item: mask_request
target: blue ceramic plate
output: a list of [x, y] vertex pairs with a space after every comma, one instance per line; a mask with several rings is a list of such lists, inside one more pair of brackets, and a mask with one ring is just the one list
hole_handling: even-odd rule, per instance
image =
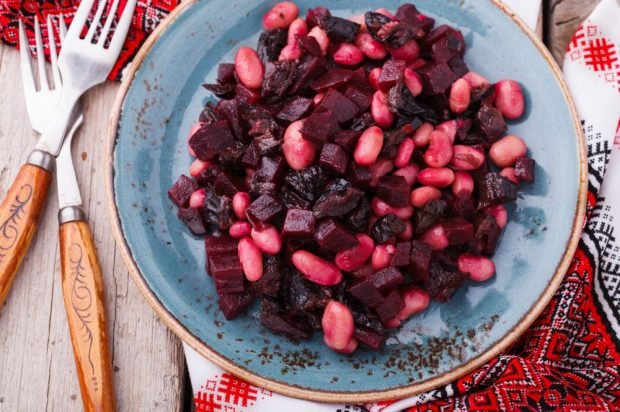
[[[191, 161], [185, 144], [188, 131], [210, 94], [201, 87], [202, 82], [215, 80], [218, 63], [232, 60], [237, 46], [256, 44], [263, 14], [273, 5], [274, 1], [213, 0], [183, 4], [150, 38], [127, 75], [116, 104], [109, 139], [108, 189], [110, 210], [117, 239], [134, 279], [152, 306], [174, 332], [201, 353], [228, 370], [252, 382], [289, 395], [327, 401], [361, 401], [403, 397], [448, 383], [477, 367], [506, 348], [535, 319], [556, 289], [574, 251], [584, 211], [585, 177], [583, 142], [570, 98], [551, 57], [514, 16], [500, 5], [488, 0], [417, 0], [416, 5], [428, 14], [463, 30], [468, 45], [466, 63], [490, 79], [515, 78], [524, 84], [528, 110], [521, 122], [510, 125], [510, 132], [524, 137], [537, 163], [536, 184], [526, 185], [516, 205], [509, 208], [510, 219], [495, 258], [498, 275], [486, 283], [465, 285], [448, 304], [433, 304], [389, 338], [386, 347], [380, 352], [360, 350], [350, 357], [337, 354], [326, 348], [319, 333], [308, 342], [293, 343], [260, 327], [256, 309], [233, 321], [226, 321], [219, 311], [212, 280], [206, 275], [203, 240], [192, 237], [176, 217], [175, 209], [167, 197], [167, 190], [181, 173], [186, 173]], [[375, 0], [299, 0], [301, 11], [321, 3], [342, 17], [388, 5], [395, 9], [398, 3]]]

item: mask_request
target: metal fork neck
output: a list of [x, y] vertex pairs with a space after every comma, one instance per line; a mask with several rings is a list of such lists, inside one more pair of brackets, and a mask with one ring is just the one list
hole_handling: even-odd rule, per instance
[[41, 150], [33, 150], [30, 154], [27, 160], [27, 163], [32, 165], [37, 166], [51, 173], [54, 169], [55, 165], [55, 158], [51, 154]]
[[83, 209], [79, 206], [68, 206], [59, 210], [58, 215], [59, 225], [63, 225], [65, 223], [76, 221], [86, 221], [86, 215]]

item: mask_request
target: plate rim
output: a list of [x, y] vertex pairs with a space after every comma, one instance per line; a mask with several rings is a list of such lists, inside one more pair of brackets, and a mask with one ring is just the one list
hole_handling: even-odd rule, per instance
[[462, 365], [439, 376], [417, 383], [400, 386], [392, 389], [354, 392], [329, 391], [306, 388], [266, 378], [239, 365], [215, 351], [191, 332], [167, 309], [150, 288], [133, 257], [123, 233], [114, 189], [114, 153], [123, 104], [137, 73], [154, 45], [167, 29], [186, 11], [199, 2], [199, 0], [186, 0], [173, 10], [146, 40], [129, 66], [116, 96], [108, 123], [104, 156], [106, 204], [117, 246], [134, 282], [146, 300], [166, 326], [184, 342], [203, 356], [225, 370], [253, 384], [288, 396], [315, 401], [357, 403], [401, 399], [438, 388], [454, 381], [478, 368], [503, 352], [527, 330], [545, 308], [560, 285], [569, 266], [579, 241], [585, 216], [587, 197], [587, 163], [585, 139], [574, 102], [560, 69], [547, 48], [528, 27], [519, 16], [500, 0], [488, 0], [507, 15], [533, 43], [549, 66], [561, 90], [571, 115], [578, 145], [579, 185], [577, 201], [570, 234], [563, 256], [547, 286], [539, 296], [538, 300], [513, 328], [486, 351]]

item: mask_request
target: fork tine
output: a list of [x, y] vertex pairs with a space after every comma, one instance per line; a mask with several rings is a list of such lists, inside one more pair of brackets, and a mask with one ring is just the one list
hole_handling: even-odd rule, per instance
[[58, 65], [57, 56], [56, 43], [54, 31], [54, 26], [50, 15], [48, 15], [47, 19], [48, 41], [50, 50], [50, 54], [54, 84], [54, 88], [57, 89], [61, 86], [61, 79]]
[[36, 88], [34, 80], [30, 56], [30, 49], [26, 34], [22, 20], [19, 20], [19, 34], [20, 56], [22, 77], [25, 95], [28, 96], [36, 93]]
[[84, 39], [85, 40], [91, 43], [98, 27], [104, 10], [108, 0], [98, 0], [98, 7], [95, 15], [91, 23], [91, 25], [86, 36]]
[[130, 27], [136, 4], [136, 0], [128, 0], [122, 13], [119, 19], [118, 24], [112, 38], [110, 42], [109, 50], [115, 55], [119, 54], [122, 47], [125, 41], [129, 27]]
[[45, 67], [44, 50], [42, 39], [40, 24], [37, 16], [35, 16], [35, 33], [37, 62], [39, 74], [39, 84], [41, 90], [49, 90], [49, 85], [47, 79], [47, 75]]
[[103, 48], [105, 45], [105, 43], [112, 25], [119, 2], [119, 0], [114, 0], [109, 12], [104, 26], [101, 32], [101, 35], [98, 42]]
[[58, 18], [59, 18], [59, 26], [60, 38], [61, 44], [63, 40], [64, 41], [65, 38], [67, 33], [67, 27], [64, 19], [64, 15], [62, 14], [60, 14]]
[[79, 39], [81, 35], [84, 26], [87, 20], [89, 14], [93, 6], [94, 0], [82, 0], [75, 14], [66, 36], [67, 37], [73, 39]]

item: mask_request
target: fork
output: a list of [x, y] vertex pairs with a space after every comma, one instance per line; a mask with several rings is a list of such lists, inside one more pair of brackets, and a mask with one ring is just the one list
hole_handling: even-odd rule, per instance
[[[50, 123], [44, 126], [43, 133], [35, 148], [19, 171], [0, 206], [0, 308], [8, 293], [33, 237], [40, 214], [46, 199], [56, 156], [59, 154], [67, 127], [77, 101], [88, 89], [104, 81], [118, 57], [127, 34], [137, 0], [127, 0], [113, 33], [111, 29], [120, 0], [113, 0], [104, 23], [101, 18], [108, 2], [104, 0], [99, 0], [93, 20], [85, 37], [80, 37], [94, 4], [94, 0], [82, 0], [64, 40], [62, 51], [57, 60], [60, 77], [63, 83], [55, 110], [51, 110]], [[96, 41], [95, 35], [100, 24], [104, 24]], [[42, 56], [39, 60], [39, 69], [44, 68]], [[48, 82], [42, 83], [42, 88], [46, 87]]]
[[[82, 202], [71, 154], [71, 145], [74, 134], [84, 120], [77, 105], [73, 117], [77, 117], [68, 131], [57, 159], [57, 177], [59, 205], [59, 228], [62, 281], [62, 288], [83, 402], [85, 411], [113, 411], [115, 407], [111, 362], [106, 335], [106, 317], [103, 293], [103, 280], [91, 233], [84, 213], [81, 208]], [[53, 25], [49, 15], [47, 21], [48, 40], [54, 87], [50, 88], [46, 77], [41, 31], [38, 20], [35, 16], [35, 34], [40, 90], [35, 89], [33, 75], [23, 23], [19, 21], [21, 64], [27, 111], [34, 130], [40, 134], [49, 121], [49, 109], [56, 106], [63, 87], [58, 65]], [[61, 42], [67, 31], [61, 14], [59, 28]]]

